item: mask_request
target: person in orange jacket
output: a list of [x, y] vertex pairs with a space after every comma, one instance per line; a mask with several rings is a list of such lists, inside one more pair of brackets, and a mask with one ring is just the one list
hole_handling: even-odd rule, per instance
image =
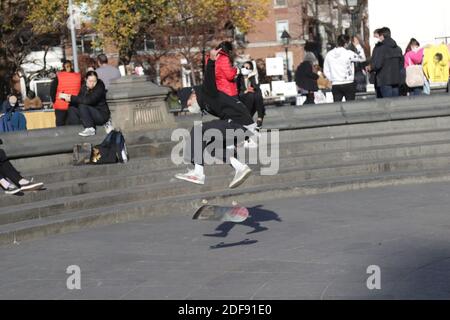
[[69, 106], [70, 108], [70, 103], [65, 101], [60, 98], [61, 93], [77, 96], [79, 94], [81, 87], [81, 74], [73, 71], [72, 61], [66, 61], [63, 66], [64, 66], [64, 70], [57, 73], [57, 77], [53, 81], [51, 85], [50, 94], [53, 102], [53, 106], [55, 111], [56, 122], [56, 126], [62, 126], [66, 125]]

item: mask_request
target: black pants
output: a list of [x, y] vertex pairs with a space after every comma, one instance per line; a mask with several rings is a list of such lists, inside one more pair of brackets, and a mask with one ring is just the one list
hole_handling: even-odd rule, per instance
[[19, 181], [23, 179], [23, 178], [20, 174], [12, 165], [8, 159], [3, 149], [0, 149], [0, 179], [4, 179], [6, 178], [8, 179], [17, 186], [19, 187], [20, 186]]
[[315, 104], [315, 96], [314, 92], [311, 91], [309, 92], [305, 95], [306, 97], [306, 101], [305, 99], [304, 105], [313, 104]]
[[241, 94], [239, 98], [246, 106], [249, 111], [252, 118], [254, 117], [255, 113], [258, 113], [258, 118], [259, 118], [263, 119], [265, 115], [265, 108], [262, 93], [260, 92], [255, 92], [253, 93]]
[[[200, 126], [195, 126], [191, 129], [190, 138], [187, 142], [188, 144], [183, 151], [185, 152], [184, 159], [194, 164], [204, 165], [204, 155], [205, 149], [211, 156], [219, 158], [219, 155], [214, 151], [220, 151], [214, 148], [219, 144], [221, 145], [222, 160], [226, 163], [230, 155], [236, 157], [237, 154], [236, 149], [227, 152], [227, 146], [233, 145], [236, 147], [238, 143], [243, 142], [249, 136], [244, 127], [234, 122], [226, 120], [214, 120], [209, 122], [204, 123]], [[212, 139], [206, 139], [210, 129], [214, 129], [221, 133], [223, 138], [221, 142], [214, 143], [215, 141], [215, 137], [209, 137]], [[234, 135], [229, 135], [230, 133], [234, 133]]]
[[65, 126], [67, 123], [68, 111], [64, 110], [57, 110], [55, 109], [56, 127]]
[[344, 96], [347, 102], [348, 101], [354, 101], [356, 98], [356, 85], [354, 82], [352, 83], [340, 85], [333, 85], [332, 87], [332, 91], [334, 102], [341, 102]]
[[68, 117], [68, 124], [73, 125], [82, 124], [85, 128], [89, 128], [94, 127], [98, 125], [103, 125], [110, 119], [110, 115], [106, 113], [101, 111], [94, 107], [86, 105], [80, 105], [77, 107], [73, 107], [69, 108]]

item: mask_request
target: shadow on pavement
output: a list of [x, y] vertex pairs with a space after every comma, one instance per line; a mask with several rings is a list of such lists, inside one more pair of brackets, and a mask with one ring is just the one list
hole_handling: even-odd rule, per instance
[[[261, 222], [266, 222], [273, 221], [282, 222], [281, 218], [275, 212], [268, 210], [263, 209], [263, 205], [261, 205], [250, 208], [248, 208], [249, 212], [249, 217], [245, 221], [240, 223], [226, 222], [220, 224], [215, 230], [218, 233], [210, 234], [203, 234], [207, 237], [211, 237], [226, 238], [235, 225], [241, 225], [246, 226], [252, 229], [252, 230], [246, 233], [247, 235], [252, 234], [263, 232], [269, 230], [269, 228], [265, 226], [261, 225]], [[209, 247], [212, 249], [222, 248], [241, 245], [247, 245], [255, 243], [259, 241], [246, 239], [246, 240], [240, 242], [227, 244], [223, 243], [223, 242], [215, 246]]]

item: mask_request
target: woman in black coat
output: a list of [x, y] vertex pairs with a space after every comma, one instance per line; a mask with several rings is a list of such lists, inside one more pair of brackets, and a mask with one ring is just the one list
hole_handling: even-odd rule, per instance
[[106, 89], [104, 83], [98, 77], [97, 73], [94, 71], [89, 71], [86, 75], [86, 82], [82, 87], [78, 96], [74, 96], [66, 94], [61, 94], [60, 97], [65, 100], [71, 103], [75, 107], [70, 107], [68, 111], [68, 124], [73, 125], [81, 123], [85, 129], [78, 134], [82, 136], [92, 136], [96, 134], [96, 126], [100, 125], [104, 125], [108, 133], [111, 126], [110, 123], [110, 118], [111, 114], [106, 99]]
[[317, 59], [312, 52], [306, 52], [303, 62], [299, 66], [296, 71], [295, 76], [296, 83], [301, 92], [307, 96], [307, 101], [306, 99], [305, 104], [314, 104], [314, 92], [317, 92], [319, 90], [317, 82], [319, 78], [318, 74], [314, 72], [313, 66], [318, 64]]
[[256, 112], [258, 117], [257, 122], [257, 126], [261, 128], [265, 114], [265, 108], [262, 93], [256, 79], [256, 72], [254, 71], [254, 67], [253, 62], [249, 61], [245, 62], [237, 79], [237, 84], [239, 95], [239, 100], [243, 102], [246, 106], [250, 113], [253, 118]]

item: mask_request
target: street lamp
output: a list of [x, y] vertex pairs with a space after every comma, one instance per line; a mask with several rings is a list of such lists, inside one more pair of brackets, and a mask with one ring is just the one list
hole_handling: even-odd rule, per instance
[[284, 30], [281, 36], [281, 38], [283, 45], [285, 49], [286, 57], [286, 65], [288, 82], [290, 82], [292, 81], [292, 77], [291, 73], [289, 69], [288, 50], [289, 45], [291, 36], [289, 34], [286, 30]]
[[351, 22], [352, 36], [354, 36], [356, 32], [355, 29], [355, 10], [358, 5], [359, 0], [346, 0], [346, 2], [351, 14]]

